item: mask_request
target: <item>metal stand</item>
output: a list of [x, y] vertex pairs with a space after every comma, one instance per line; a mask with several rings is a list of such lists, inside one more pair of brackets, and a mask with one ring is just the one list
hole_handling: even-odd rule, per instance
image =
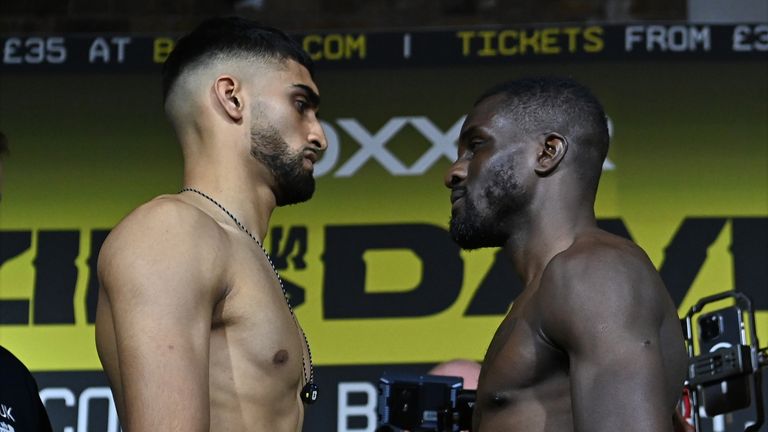
[[[682, 321], [685, 341], [689, 359], [688, 376], [684, 385], [689, 391], [691, 399], [694, 425], [696, 432], [700, 432], [700, 393], [702, 385], [715, 383], [729, 378], [747, 374], [752, 375], [753, 379], [757, 418], [755, 423], [746, 428], [744, 432], [757, 432], [764, 420], [762, 380], [758, 356], [760, 351], [756, 330], [754, 310], [751, 300], [744, 293], [729, 291], [701, 298], [688, 312]], [[734, 298], [741, 317], [746, 310], [748, 314], [750, 337], [750, 341], [748, 345], [742, 319], [740, 328], [741, 344], [730, 348], [723, 348], [713, 352], [695, 355], [693, 339], [693, 316], [701, 311], [705, 305], [729, 298]]]

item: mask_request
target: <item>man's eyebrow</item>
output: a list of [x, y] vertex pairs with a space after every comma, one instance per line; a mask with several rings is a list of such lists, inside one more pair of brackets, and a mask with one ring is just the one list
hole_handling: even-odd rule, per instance
[[308, 99], [309, 104], [316, 108], [320, 105], [320, 97], [313, 89], [308, 86], [304, 84], [297, 83], [292, 85], [291, 87], [296, 88], [303, 90], [306, 94]]
[[462, 132], [461, 133], [459, 139], [461, 141], [466, 140], [469, 135], [471, 135], [476, 132], [479, 128], [476, 126], [472, 126]]

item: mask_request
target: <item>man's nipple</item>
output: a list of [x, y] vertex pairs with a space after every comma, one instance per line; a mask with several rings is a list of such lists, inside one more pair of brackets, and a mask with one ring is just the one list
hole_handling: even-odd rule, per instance
[[283, 349], [282, 349], [275, 353], [272, 360], [275, 365], [281, 365], [286, 364], [289, 358], [289, 354], [287, 350]]
[[500, 408], [505, 406], [509, 403], [509, 399], [508, 396], [501, 393], [496, 393], [492, 395], [491, 396], [489, 401], [491, 406], [496, 408]]

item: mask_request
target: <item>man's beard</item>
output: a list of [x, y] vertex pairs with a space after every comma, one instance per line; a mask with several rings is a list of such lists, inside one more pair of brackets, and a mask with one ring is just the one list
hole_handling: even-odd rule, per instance
[[277, 205], [282, 206], [304, 202], [312, 197], [315, 187], [315, 181], [311, 171], [304, 168], [303, 155], [301, 151], [296, 154], [291, 154], [287, 143], [273, 125], [258, 126], [254, 125], [251, 129], [251, 147], [250, 152], [253, 157], [265, 164], [272, 174], [276, 182], [275, 195]]
[[482, 193], [485, 208], [481, 210], [471, 196], [467, 190], [464, 196], [462, 206], [453, 212], [450, 222], [450, 233], [454, 241], [463, 249], [475, 249], [487, 247], [503, 247], [512, 233], [509, 231], [510, 219], [528, 203], [528, 197], [510, 169], [505, 167], [497, 167], [491, 174], [491, 182]]

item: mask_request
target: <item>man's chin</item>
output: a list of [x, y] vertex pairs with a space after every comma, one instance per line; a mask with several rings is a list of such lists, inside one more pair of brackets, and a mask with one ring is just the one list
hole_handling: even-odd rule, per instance
[[494, 233], [486, 233], [465, 225], [454, 224], [452, 220], [450, 227], [450, 234], [454, 242], [461, 248], [465, 250], [472, 250], [484, 248], [504, 246], [505, 241], [501, 236]]
[[289, 193], [282, 192], [276, 195], [276, 202], [277, 206], [284, 206], [302, 203], [307, 201], [312, 198], [315, 190], [315, 183], [313, 177], [308, 181], [300, 185], [296, 184], [292, 185], [285, 185], [280, 189]]
[[276, 206], [278, 207], [282, 207], [299, 204], [303, 203], [311, 199], [311, 196], [307, 197], [292, 197], [280, 199], [276, 201]]
[[450, 233], [453, 240], [459, 247], [465, 250], [470, 250], [477, 249], [485, 247], [474, 235], [470, 234], [459, 228], [454, 228], [454, 226], [451, 226]]
[[495, 247], [495, 245], [485, 243], [476, 239], [467, 237], [459, 237], [451, 235], [454, 241], [461, 249], [466, 250], [473, 250], [491, 247]]

